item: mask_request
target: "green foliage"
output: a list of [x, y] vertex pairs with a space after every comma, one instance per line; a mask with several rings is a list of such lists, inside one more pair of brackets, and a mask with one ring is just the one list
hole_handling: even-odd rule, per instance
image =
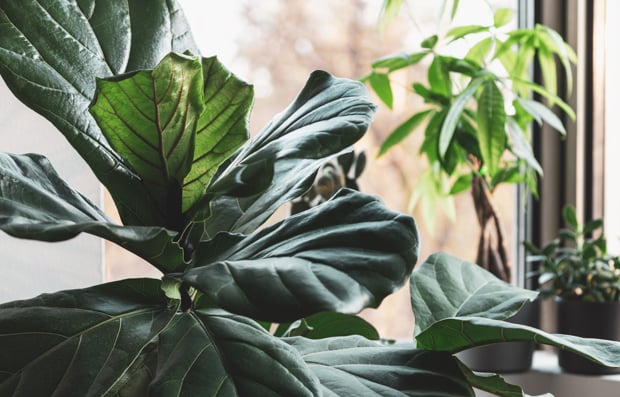
[[[531, 341], [557, 347], [571, 351], [598, 363], [609, 366], [620, 366], [620, 342], [576, 337], [568, 335], [552, 334], [528, 326], [502, 321], [517, 313], [526, 302], [535, 300], [538, 293], [518, 288], [500, 280], [477, 265], [443, 253], [432, 255], [413, 272], [410, 283], [413, 310], [416, 318], [415, 338], [419, 347], [430, 350], [455, 353], [476, 346], [515, 341]], [[501, 378], [492, 374], [475, 374], [461, 364], [463, 372], [472, 386], [488, 391], [500, 396], [525, 396], [520, 388], [508, 384]]]
[[[182, 13], [171, 0], [12, 1], [0, 2], [0, 72], [11, 89], [23, 102], [51, 120], [87, 161], [118, 204], [124, 224], [115, 224], [99, 208], [65, 183], [43, 156], [0, 153], [0, 230], [20, 238], [48, 241], [67, 240], [83, 232], [106, 238], [144, 258], [164, 274], [162, 279], [129, 279], [81, 289], [58, 292], [0, 305], [0, 396], [31, 397], [58, 395], [103, 396], [304, 396], [417, 395], [474, 396], [472, 385], [500, 393], [508, 387], [497, 379], [485, 380], [465, 368], [450, 352], [486, 341], [498, 333], [521, 339], [541, 334], [531, 330], [506, 331], [500, 321], [478, 323], [465, 315], [499, 318], [516, 310], [525, 292], [507, 290], [493, 278], [466, 277], [475, 287], [478, 279], [490, 286], [485, 297], [464, 288], [465, 293], [443, 298], [436, 282], [449, 286], [450, 280], [412, 282], [425, 298], [425, 282], [438, 294], [431, 310], [421, 308], [420, 325], [428, 328], [417, 335], [420, 348], [411, 343], [391, 345], [376, 341], [378, 334], [370, 325], [353, 314], [366, 307], [374, 307], [409, 279], [420, 246], [414, 218], [388, 210], [377, 198], [342, 188], [332, 199], [267, 227], [259, 228], [279, 206], [308, 192], [325, 160], [335, 159], [356, 178], [364, 167], [346, 153], [367, 129], [375, 109], [361, 83], [315, 71], [292, 104], [251, 140], [245, 143], [252, 90], [214, 59], [198, 57]], [[603, 364], [619, 364], [600, 352], [604, 346], [613, 355], [617, 345], [584, 343], [585, 349], [543, 334], [544, 340], [581, 352]], [[445, 331], [458, 335], [453, 322], [477, 335], [472, 338], [454, 337], [452, 344], [443, 344]], [[453, 68], [471, 71], [471, 64], [449, 60], [436, 66], [437, 75]], [[436, 311], [450, 323], [438, 328], [423, 316]], [[469, 299], [477, 310], [453, 311], [457, 299]], [[487, 295], [502, 297], [501, 310], [488, 306]], [[281, 322], [272, 335], [263, 326], [270, 321]], [[433, 111], [427, 115], [439, 122], [447, 116]], [[489, 93], [489, 112], [495, 112], [494, 93]], [[445, 95], [450, 87], [434, 84]]]
[[[568, 87], [572, 87], [571, 63], [577, 62], [575, 54], [556, 32], [547, 27], [538, 25], [530, 29], [512, 29], [508, 27], [513, 18], [513, 10], [500, 8], [494, 14], [493, 21], [486, 25], [453, 26], [441, 37], [434, 35], [420, 42], [421, 52], [388, 56], [372, 64], [371, 76], [380, 72], [382, 81], [379, 87], [371, 82], [370, 86], [382, 100], [391, 89], [385, 79], [399, 69], [418, 67], [422, 58], [430, 59], [426, 82], [412, 82], [413, 93], [421, 98], [427, 106], [422, 109], [413, 109], [411, 117], [389, 135], [379, 151], [381, 156], [417, 129], [429, 111], [446, 116], [437, 123], [428, 122], [437, 132], [429, 133], [419, 152], [429, 160], [429, 166], [438, 170], [433, 174], [438, 178], [444, 178], [443, 174], [454, 182], [465, 173], [474, 174], [482, 178], [491, 192], [501, 183], [526, 183], [536, 195], [536, 173], [542, 176], [542, 170], [533, 154], [529, 141], [530, 135], [529, 127], [532, 122], [546, 123], [564, 135], [565, 131], [562, 120], [550, 109], [557, 104], [569, 117], [574, 118], [574, 112], [557, 95], [558, 78], [556, 70], [559, 63]], [[466, 40], [469, 50], [462, 59], [446, 55], [454, 42]], [[527, 73], [533, 65], [541, 68], [544, 80], [543, 84], [531, 83]], [[386, 1], [383, 6], [393, 14], [403, 6], [402, 2]], [[446, 12], [446, 3], [452, 3], [450, 18], [452, 22], [459, 6], [459, 1], [445, 2], [441, 8]], [[447, 189], [443, 192], [447, 195], [458, 194], [464, 189]], [[533, 93], [543, 97], [546, 102], [533, 98]], [[389, 108], [393, 107], [390, 96]]]
[[529, 253], [528, 262], [538, 264], [539, 268], [531, 274], [538, 277], [541, 293], [545, 296], [558, 296], [562, 298], [594, 302], [609, 302], [620, 301], [620, 257], [607, 253], [606, 239], [603, 233], [603, 222], [601, 218], [587, 222], [582, 226], [578, 221], [574, 207], [566, 206], [563, 210], [563, 218], [567, 227], [559, 230], [557, 237], [550, 242], [541, 247], [537, 247], [530, 242], [524, 242], [524, 246]]

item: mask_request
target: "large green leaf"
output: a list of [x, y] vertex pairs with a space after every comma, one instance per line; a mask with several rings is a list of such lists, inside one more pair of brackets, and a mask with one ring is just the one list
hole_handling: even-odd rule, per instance
[[174, 239], [176, 233], [160, 227], [142, 226], [120, 226], [115, 224], [93, 203], [67, 185], [57, 174], [47, 159], [39, 155], [14, 155], [0, 152], [0, 229], [16, 237], [48, 241], [67, 240], [83, 232], [106, 238], [122, 246], [147, 260], [163, 271], [181, 271], [184, 267], [183, 252]]
[[88, 110], [95, 93], [95, 78], [103, 78], [126, 72], [152, 68], [171, 50], [181, 53], [187, 50], [198, 53], [181, 10], [174, 0], [7, 0], [0, 2], [0, 73], [13, 93], [27, 105], [51, 121], [77, 150], [112, 194], [125, 224], [151, 225], [162, 224], [151, 210], [154, 204], [130, 165], [110, 147]]
[[319, 379], [324, 396], [335, 397], [381, 396], [439, 396], [452, 397], [474, 396], [474, 392], [464, 378], [454, 358], [447, 354], [416, 349], [410, 344], [398, 344], [394, 346], [384, 346], [357, 336], [350, 336], [313, 340], [297, 337], [283, 339], [302, 354], [303, 359]]
[[[523, 391], [521, 387], [507, 383], [502, 377], [496, 374], [483, 372], [476, 372], [472, 371], [463, 364], [459, 362], [461, 370], [469, 383], [474, 387], [481, 390], [487, 391], [501, 397], [529, 397]], [[548, 393], [537, 397], [552, 397], [554, 396]]]
[[152, 349], [153, 338], [167, 326], [176, 311], [175, 303], [169, 306], [160, 288], [160, 281], [151, 279], [134, 279], [83, 289], [41, 295], [37, 298], [0, 305], [0, 395], [17, 397], [48, 396], [57, 395], [102, 396], [124, 378], [126, 369], [142, 354]]
[[192, 167], [183, 182], [183, 212], [188, 211], [204, 193], [206, 188], [216, 172], [219, 165], [223, 162], [249, 138], [248, 121], [253, 98], [253, 88], [228, 71], [215, 57], [202, 59], [204, 83], [204, 90], [205, 108], [198, 121]]
[[181, 218], [181, 185], [193, 162], [196, 124], [199, 116], [204, 110], [202, 67], [200, 60], [193, 57], [170, 53], [152, 70], [147, 70], [97, 81], [96, 97], [90, 109], [93, 115], [113, 149], [123, 157], [139, 175], [145, 188], [157, 204], [152, 210], [160, 213], [159, 218], [165, 219], [164, 225], [183, 226], [176, 218]]
[[487, 167], [491, 176], [495, 176], [499, 169], [501, 158], [506, 148], [507, 136], [505, 131], [506, 113], [504, 107], [504, 97], [494, 81], [489, 80], [485, 82], [481, 93], [478, 99], [477, 118], [477, 122], [478, 126], [477, 133], [480, 149], [484, 163]]
[[202, 309], [191, 312], [178, 314], [168, 328], [159, 335], [158, 350], [158, 366], [149, 390], [149, 396], [219, 396], [223, 397], [236, 396], [250, 397], [285, 396], [319, 396], [319, 382], [306, 366], [298, 353], [289, 346], [268, 333], [256, 323], [246, 318]]
[[500, 280], [484, 269], [474, 264], [444, 253], [437, 253], [432, 255], [418, 267], [411, 277], [410, 283], [412, 307], [416, 318], [416, 335], [427, 329], [440, 320], [453, 317], [477, 316], [503, 320], [512, 316], [528, 301], [534, 300], [537, 296], [536, 292], [518, 288]]
[[420, 348], [454, 353], [472, 347], [500, 342], [527, 341], [551, 345], [574, 352], [601, 364], [611, 366], [620, 366], [620, 342], [583, 338], [568, 335], [550, 334], [535, 328], [519, 324], [510, 323], [502, 320], [511, 316], [526, 302], [538, 296], [536, 292], [521, 289], [500, 281], [485, 270], [476, 265], [445, 254], [434, 254], [411, 275], [412, 303], [416, 321], [416, 340]]
[[[363, 85], [356, 81], [334, 77], [325, 72], [317, 71], [312, 73], [305, 86], [291, 105], [273, 120], [232, 158], [221, 167], [207, 191], [207, 201], [200, 203], [200, 209], [195, 213], [194, 220], [208, 219], [204, 226], [203, 239], [213, 238], [220, 231], [250, 233], [265, 221], [281, 205], [303, 194], [312, 185], [314, 172], [329, 158], [348, 148], [364, 134], [377, 108], [369, 100], [367, 91]], [[210, 194], [222, 189], [221, 179], [228, 179], [226, 186], [237, 181], [230, 175], [241, 175], [245, 172], [257, 176], [264, 175], [270, 168], [273, 176], [260, 193], [241, 198], [228, 195], [221, 196], [210, 202]], [[244, 178], [243, 185], [253, 178]]]
[[196, 247], [194, 267], [178, 277], [199, 289], [212, 304], [232, 312], [267, 321], [282, 322], [292, 321], [322, 311], [334, 311], [356, 313], [366, 306], [377, 306], [385, 296], [391, 293], [406, 281], [417, 258], [419, 241], [416, 227], [413, 218], [390, 211], [376, 198], [351, 190], [342, 190], [332, 200], [248, 236], [221, 234], [214, 239]]

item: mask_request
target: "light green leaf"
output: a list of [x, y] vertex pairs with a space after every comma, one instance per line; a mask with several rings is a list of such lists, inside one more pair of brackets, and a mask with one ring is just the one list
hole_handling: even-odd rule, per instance
[[261, 320], [276, 322], [290, 322], [324, 310], [355, 314], [365, 307], [378, 305], [384, 297], [393, 292], [407, 280], [418, 254], [418, 234], [413, 218], [387, 210], [378, 199], [352, 190], [343, 189], [331, 200], [247, 236], [220, 233], [214, 240], [202, 243], [196, 247], [194, 267], [178, 277], [202, 292], [205, 300], [228, 311]]
[[506, 115], [504, 107], [504, 99], [502, 94], [495, 82], [490, 80], [485, 82], [483, 89], [478, 100], [477, 118], [479, 146], [484, 164], [488, 169], [491, 176], [495, 175], [499, 169], [502, 156], [506, 148], [506, 142], [507, 142], [505, 129]]
[[311, 371], [315, 373], [321, 383], [323, 395], [331, 397], [388, 396], [402, 397], [414, 395], [456, 397], [475, 396], [471, 386], [465, 381], [455, 358], [450, 355], [416, 349], [410, 344], [399, 344], [392, 346], [383, 346], [360, 337], [350, 336], [313, 340], [297, 337], [283, 339], [299, 352]]
[[463, 175], [459, 176], [452, 186], [449, 193], [451, 195], [455, 195], [465, 191], [471, 188], [471, 183], [473, 179], [472, 173], [468, 173]]
[[494, 15], [494, 25], [497, 29], [509, 23], [513, 20], [513, 16], [514, 14], [512, 9], [506, 8], [501, 8], [496, 11]]
[[412, 116], [407, 120], [394, 129], [385, 141], [384, 141], [379, 150], [378, 157], [384, 154], [392, 147], [398, 144], [413, 132], [434, 110], [426, 110], [417, 113]]
[[455, 27], [449, 30], [446, 34], [447, 37], [452, 37], [452, 41], [460, 39], [470, 34], [474, 34], [478, 33], [487, 32], [489, 31], [489, 27], [480, 25], [467, 25]]
[[577, 63], [577, 56], [571, 47], [566, 43], [558, 32], [547, 26], [541, 25], [536, 25], [536, 31], [541, 41], [545, 43], [550, 50], [557, 55], [563, 67], [566, 80], [566, 85], [568, 89], [568, 96], [573, 89], [573, 78], [572, 74], [571, 63]]
[[174, 240], [176, 233], [160, 227], [136, 226], [122, 226], [114, 224], [97, 206], [67, 185], [57, 174], [47, 159], [39, 155], [15, 155], [0, 153], [0, 227], [3, 231], [16, 237], [47, 241], [57, 241], [70, 239], [83, 232], [88, 233], [108, 239], [144, 258], [163, 271], [179, 271], [185, 267], [182, 250]]
[[143, 69], [151, 69], [169, 52], [197, 51], [182, 12], [175, 1], [125, 0], [98, 1], [10, 0], [0, 4], [0, 73], [13, 93], [27, 105], [51, 121], [76, 149], [111, 193], [125, 224], [142, 225], [162, 224], [151, 209], [155, 205], [132, 168], [107, 142], [87, 109], [95, 94], [95, 77], [104, 78], [123, 73]]
[[521, 98], [517, 98], [517, 101], [521, 107], [525, 110], [536, 119], [538, 123], [546, 122], [548, 124], [553, 128], [563, 135], [566, 135], [566, 131], [562, 122], [550, 109], [543, 104], [539, 102], [533, 100], [529, 100]]
[[483, 66], [487, 57], [494, 45], [493, 39], [489, 37], [481, 40], [471, 47], [465, 56], [465, 58], [474, 62]]
[[147, 191], [151, 194], [158, 206], [150, 210], [163, 214], [164, 221], [162, 225], [177, 225], [182, 214], [181, 205], [181, 184], [192, 165], [194, 150], [197, 119], [204, 109], [204, 99], [202, 89], [202, 66], [199, 59], [172, 53], [167, 56], [152, 70], [139, 72], [106, 80], [98, 80], [96, 96], [90, 110], [114, 150], [124, 158], [139, 175]]
[[393, 108], [393, 95], [390, 81], [388, 75], [383, 73], [372, 72], [369, 77], [369, 82], [372, 88], [377, 95], [386, 106], [391, 109]]
[[526, 80], [518, 79], [513, 78], [514, 82], [525, 87], [526, 88], [546, 98], [553, 103], [559, 107], [573, 120], [575, 120], [576, 116], [575, 112], [569, 105], [556, 95], [553, 95], [547, 90], [543, 87], [539, 85]]
[[388, 74], [394, 71], [410, 66], [415, 65], [432, 52], [429, 51], [423, 51], [415, 53], [410, 54], [404, 53], [400, 53], [386, 56], [379, 59], [372, 63], [372, 68], [376, 70], [387, 70]]
[[177, 308], [175, 303], [169, 305], [160, 288], [160, 281], [151, 279], [134, 279], [99, 285], [91, 288], [47, 294], [28, 300], [12, 302], [0, 305], [0, 395], [18, 397], [63, 395], [102, 396], [124, 378], [126, 369], [145, 352], [153, 349], [153, 340], [170, 322]]
[[465, 107], [476, 91], [486, 80], [486, 76], [478, 76], [470, 81], [470, 82], [464, 91], [459, 94], [450, 108], [441, 127], [439, 135], [439, 154], [442, 158], [446, 153], [454, 135], [457, 124]]
[[[545, 45], [542, 41], [540, 47], [538, 48], [537, 57], [540, 68], [543, 78], [545, 88], [553, 95], [557, 95], [557, 85], [556, 66], [555, 59], [553, 55], [549, 49]], [[550, 103], [550, 106], [553, 106], [553, 103]]]
[[431, 90], [443, 96], [443, 97], [450, 98], [452, 94], [452, 81], [451, 83], [449, 72], [445, 65], [442, 57], [436, 56], [429, 67], [428, 72], [428, 79]]
[[204, 193], [206, 188], [217, 171], [218, 166], [234, 153], [249, 137], [248, 121], [253, 100], [253, 88], [228, 71], [215, 57], [202, 59], [202, 68], [204, 80], [204, 102], [205, 107], [197, 122], [195, 144], [191, 169], [183, 181], [183, 213], [187, 212], [198, 200]]

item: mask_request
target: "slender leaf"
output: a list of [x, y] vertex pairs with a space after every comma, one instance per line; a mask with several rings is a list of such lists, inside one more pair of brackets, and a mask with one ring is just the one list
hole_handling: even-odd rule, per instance
[[577, 217], [575, 208], [572, 206], [568, 205], [563, 208], [563, 218], [567, 223], [570, 226], [575, 229], [579, 228], [579, 223]]
[[293, 321], [321, 311], [336, 311], [346, 313], [355, 313], [368, 306], [377, 306], [385, 296], [393, 292], [405, 282], [417, 258], [418, 248], [418, 234], [413, 219], [386, 209], [376, 198], [346, 189], [339, 192], [332, 200], [247, 236], [220, 234], [211, 242], [203, 243], [196, 248], [195, 266], [179, 277], [202, 292], [205, 299], [216, 306], [237, 314], [246, 315], [256, 319], [278, 322]]
[[478, 33], [487, 32], [489, 31], [489, 27], [480, 25], [466, 25], [464, 26], [460, 26], [450, 29], [446, 34], [447, 37], [452, 37], [453, 41], [460, 39], [470, 34], [474, 34]]
[[416, 335], [428, 329], [436, 323], [444, 319], [459, 317], [485, 317], [493, 319], [505, 319], [512, 316], [528, 301], [534, 300], [538, 294], [533, 291], [523, 290], [501, 281], [485, 270], [476, 265], [444, 253], [432, 254], [411, 276], [410, 284], [412, 305], [416, 318]]
[[[550, 27], [542, 25], [537, 25], [536, 28], [537, 32], [543, 32], [538, 34], [542, 42], [545, 42], [551, 51], [558, 55], [558, 56], [565, 72], [566, 83], [569, 95], [573, 85], [573, 80], [572, 71], [570, 63], [577, 63], [577, 57], [571, 47], [565, 43], [561, 35]], [[548, 36], [551, 40], [546, 40]]]
[[451, 97], [452, 93], [452, 84], [450, 78], [449, 71], [446, 66], [443, 57], [436, 56], [429, 67], [428, 72], [428, 79], [431, 90], [439, 94], [444, 97]]
[[168, 304], [157, 279], [134, 279], [101, 285], [81, 290], [74, 290], [42, 295], [33, 299], [8, 303], [0, 305], [0, 395], [20, 397], [63, 395], [102, 396], [122, 380], [126, 369], [144, 352], [152, 348], [153, 338], [167, 326], [176, 311], [176, 304]]
[[[541, 46], [538, 48], [537, 57], [541, 72], [543, 77], [544, 85], [549, 92], [553, 95], [557, 95], [557, 84], [556, 66], [555, 59], [553, 55], [549, 49], [544, 45], [544, 42], [541, 42]], [[550, 106], [554, 105], [550, 102]]]
[[398, 144], [413, 132], [434, 110], [426, 110], [414, 114], [414, 115], [394, 129], [385, 141], [384, 141], [379, 150], [378, 157], [384, 154], [392, 147]]
[[478, 64], [484, 64], [490, 52], [493, 47], [494, 43], [492, 38], [489, 37], [481, 40], [471, 47], [465, 56], [465, 59], [470, 60]]
[[175, 233], [160, 227], [122, 226], [114, 224], [96, 205], [68, 186], [57, 174], [47, 159], [39, 155], [15, 155], [0, 153], [0, 220], [0, 229], [16, 237], [48, 241], [68, 240], [83, 232], [106, 238], [135, 253], [153, 264], [163, 271], [179, 271], [185, 267], [182, 250], [174, 241]]
[[543, 173], [542, 167], [535, 157], [531, 144], [517, 123], [511, 118], [507, 118], [507, 130], [510, 143], [510, 147], [513, 153], [520, 159], [524, 160], [528, 166], [535, 170], [541, 176]]
[[429, 49], [433, 49], [436, 44], [437, 44], [438, 40], [438, 36], [437, 35], [433, 35], [429, 37], [428, 37], [422, 41], [420, 45], [422, 48]]
[[[275, 118], [253, 139], [222, 165], [207, 190], [207, 199], [199, 203], [193, 217], [197, 221], [206, 220], [203, 229], [203, 239], [213, 238], [219, 231], [250, 233], [265, 221], [281, 205], [306, 192], [313, 182], [314, 173], [327, 160], [348, 148], [364, 134], [374, 114], [376, 108], [369, 100], [367, 91], [361, 83], [352, 80], [336, 78], [325, 72], [317, 71], [312, 74], [305, 86], [290, 107]], [[251, 188], [260, 187], [260, 193], [241, 198], [237, 196], [225, 195], [212, 200], [208, 196], [218, 188], [218, 182], [227, 178], [230, 182], [222, 184], [228, 188], [247, 170], [248, 177], [240, 181]], [[255, 181], [264, 178], [262, 182]]]
[[426, 57], [431, 52], [427, 51], [423, 51], [409, 54], [405, 53], [400, 53], [386, 56], [379, 59], [372, 63], [372, 68], [379, 70], [387, 69], [387, 73], [390, 73], [394, 71], [399, 70], [406, 67], [411, 66], [416, 64]]
[[393, 109], [393, 95], [390, 81], [388, 75], [383, 73], [372, 72], [369, 77], [369, 82], [372, 88], [379, 98], [388, 108]]
[[132, 168], [107, 142], [87, 109], [95, 94], [95, 77], [103, 78], [131, 71], [153, 68], [170, 51], [183, 52], [187, 50], [198, 53], [182, 12], [174, 0], [163, 1], [141, 0], [83, 0], [79, 1], [33, 0], [7, 0], [0, 3], [0, 73], [13, 93], [27, 105], [51, 121], [76, 149], [110, 191], [125, 224], [151, 225], [162, 224], [150, 207], [155, 205]]
[[445, 354], [421, 350], [416, 350], [411, 344], [398, 344], [394, 346], [384, 346], [359, 337], [352, 336], [317, 340], [310, 340], [298, 337], [283, 339], [299, 352], [311, 371], [315, 373], [321, 383], [323, 395], [331, 397], [353, 397], [374, 395], [381, 396], [441, 396], [452, 397], [475, 396], [471, 387], [464, 379], [455, 358]]
[[557, 115], [556, 115], [548, 108], [544, 105], [539, 102], [533, 100], [529, 100], [521, 98], [516, 98], [519, 105], [531, 115], [539, 122], [543, 121], [547, 123], [552, 127], [563, 135], [566, 135], [566, 131], [562, 122]]
[[505, 130], [506, 116], [504, 105], [504, 99], [502, 94], [495, 82], [489, 80], [483, 85], [483, 89], [478, 100], [477, 118], [479, 147], [483, 158], [484, 164], [488, 169], [491, 176], [494, 176], [498, 171], [503, 153], [506, 147], [506, 134]]
[[530, 82], [526, 80], [515, 78], [513, 76], [513, 80], [520, 85], [524, 86], [538, 94], [544, 97], [559, 107], [573, 120], [575, 121], [576, 115], [573, 109], [565, 102], [560, 98], [551, 94], [543, 87], [537, 84]]
[[439, 156], [444, 158], [455, 132], [456, 126], [467, 103], [472, 97], [476, 91], [486, 80], [486, 76], [480, 76], [471, 80], [465, 90], [459, 94], [448, 112], [442, 125], [439, 135]]

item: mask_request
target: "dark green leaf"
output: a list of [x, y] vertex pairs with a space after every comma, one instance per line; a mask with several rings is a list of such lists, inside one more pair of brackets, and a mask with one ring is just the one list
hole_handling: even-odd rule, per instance
[[452, 57], [445, 57], [445, 56], [441, 58], [445, 68], [450, 72], [454, 72], [462, 74], [471, 77], [473, 77], [480, 72], [481, 72], [482, 68], [480, 65], [468, 59], [464, 59]]
[[204, 193], [206, 188], [216, 172], [219, 165], [244, 143], [249, 138], [248, 121], [253, 99], [253, 88], [228, 71], [215, 57], [201, 59], [204, 81], [204, 92], [205, 108], [197, 122], [195, 144], [192, 167], [183, 182], [183, 211], [187, 212]]
[[283, 336], [300, 336], [311, 339], [319, 339], [342, 336], [357, 335], [372, 340], [379, 340], [379, 335], [376, 329], [369, 323], [360, 317], [356, 315], [333, 312], [321, 312], [297, 321], [289, 325]]
[[604, 221], [601, 219], [597, 219], [586, 223], [583, 228], [583, 234], [587, 234], [591, 233], [596, 230], [603, 227], [603, 225]]
[[177, 309], [176, 304], [169, 305], [160, 288], [160, 280], [146, 279], [131, 279], [80, 290], [74, 290], [42, 295], [33, 299], [8, 303], [0, 305], [0, 395], [20, 397], [63, 395], [101, 396], [124, 379], [126, 369], [143, 353], [151, 349], [153, 340], [169, 323]]
[[0, 152], [0, 225], [0, 229], [16, 237], [48, 241], [68, 240], [83, 232], [106, 238], [135, 253], [153, 264], [163, 271], [179, 271], [184, 268], [183, 253], [180, 247], [173, 240], [176, 233], [160, 227], [122, 226], [114, 224], [96, 205], [68, 186], [62, 181], [46, 158], [39, 155], [12, 155]]
[[[171, 197], [181, 196], [181, 184], [192, 165], [197, 121], [204, 108], [202, 67], [199, 59], [172, 53], [165, 57], [154, 69], [97, 81], [96, 97], [90, 109], [92, 114], [113, 149], [124, 158], [139, 175], [146, 189], [158, 206], [150, 210], [161, 214], [161, 218], [166, 219], [160, 226], [172, 224], [169, 217], [181, 217], [181, 200], [171, 204]], [[191, 206], [191, 203], [183, 203], [183, 207]]]
[[507, 138], [505, 129], [506, 117], [504, 106], [504, 99], [502, 94], [495, 82], [489, 80], [484, 84], [483, 89], [478, 100], [477, 119], [478, 131], [478, 139], [484, 165], [488, 168], [490, 175], [493, 176], [498, 172], [502, 156], [506, 148]]
[[471, 80], [466, 89], [460, 94], [458, 96], [449, 110], [441, 127], [438, 142], [439, 156], [443, 157], [446, 153], [454, 135], [457, 124], [467, 103], [472, 97], [476, 91], [486, 80], [485, 76], [480, 76]]
[[257, 323], [246, 318], [200, 308], [189, 313], [179, 313], [168, 328], [160, 334], [158, 346], [158, 365], [148, 394], [154, 396], [236, 396], [251, 397], [274, 396], [317, 396], [320, 392], [319, 382], [294, 349], [269, 334]]
[[203, 243], [196, 248], [195, 267], [179, 277], [202, 292], [206, 300], [231, 312], [250, 316], [257, 319], [278, 322], [292, 321], [322, 311], [337, 311], [345, 313], [356, 313], [366, 306], [377, 306], [385, 296], [393, 292], [405, 282], [417, 258], [418, 248], [418, 234], [413, 218], [389, 211], [375, 198], [346, 188], [325, 203], [298, 214], [246, 237], [221, 233], [211, 242]]
[[505, 319], [512, 316], [528, 301], [534, 300], [538, 294], [533, 291], [523, 290], [501, 281], [482, 268], [474, 264], [446, 254], [441, 253], [431, 255], [426, 261], [422, 263], [412, 275], [410, 283], [412, 304], [416, 319], [416, 335], [428, 329], [441, 320], [456, 317], [484, 317], [494, 319]]
[[[477, 389], [486, 391], [501, 397], [528, 397], [519, 386], [513, 385], [506, 382], [504, 378], [496, 374], [488, 373], [474, 372], [461, 363], [459, 363], [461, 370], [471, 386]], [[554, 397], [550, 394], [546, 394], [537, 397]]]
[[372, 72], [369, 77], [369, 82], [372, 88], [377, 95], [386, 106], [391, 109], [393, 108], [393, 95], [389, 78], [387, 74], [375, 72]]
[[417, 113], [412, 116], [407, 120], [398, 126], [388, 137], [381, 146], [379, 150], [378, 156], [385, 154], [389, 149], [399, 143], [413, 132], [434, 110], [426, 110]]
[[154, 225], [162, 223], [150, 209], [155, 205], [131, 168], [108, 144], [87, 109], [95, 94], [95, 77], [103, 78], [135, 70], [152, 68], [169, 52], [197, 51], [182, 12], [174, 1], [129, 0], [94, 1], [82, 0], [78, 2], [59, 1], [9, 0], [0, 4], [0, 73], [13, 93], [26, 104], [50, 120], [67, 138], [110, 191], [125, 224]]
[[410, 344], [399, 344], [392, 346], [384, 346], [359, 337], [352, 336], [317, 340], [310, 340], [302, 338], [287, 338], [283, 340], [299, 351], [303, 359], [319, 379], [325, 396], [354, 397], [375, 395], [400, 397], [411, 396], [436, 396], [455, 397], [474, 396], [474, 392], [464, 378], [455, 358], [450, 355], [416, 349]]
[[[212, 184], [207, 190], [207, 196], [215, 191], [233, 190], [239, 175], [244, 175], [244, 170], [249, 168], [248, 178], [240, 181], [241, 185], [249, 185], [247, 189], [252, 190], [251, 183], [260, 177], [265, 179], [253, 187], [261, 187], [259, 193], [242, 198], [237, 196], [227, 195], [199, 203], [194, 219], [207, 220], [204, 226], [203, 238], [211, 238], [220, 231], [250, 233], [270, 217], [278, 207], [306, 192], [313, 182], [313, 175], [326, 160], [348, 148], [364, 134], [374, 114], [376, 108], [369, 100], [367, 91], [361, 83], [352, 80], [336, 78], [325, 72], [317, 71], [311, 75], [306, 85], [289, 108], [279, 115], [259, 134], [221, 166]], [[264, 178], [270, 169], [274, 178]]]

